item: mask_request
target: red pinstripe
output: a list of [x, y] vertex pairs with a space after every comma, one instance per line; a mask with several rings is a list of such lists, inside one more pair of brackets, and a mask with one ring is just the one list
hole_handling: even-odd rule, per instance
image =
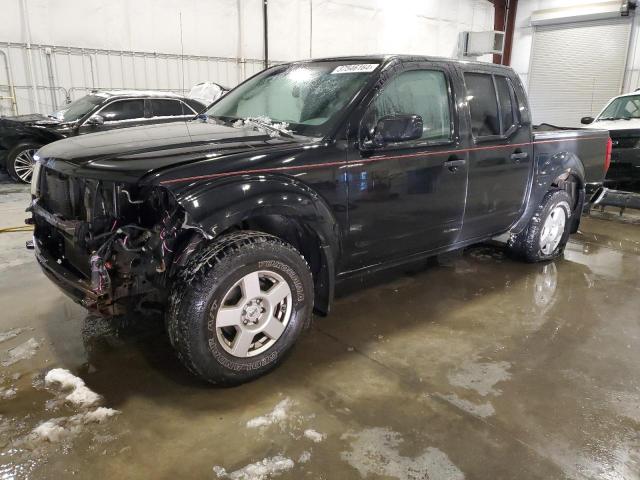
[[[160, 181], [160, 184], [164, 185], [197, 180], [212, 179], [230, 176], [250, 174], [267, 173], [285, 171], [313, 169], [327, 167], [348, 165], [370, 163], [397, 159], [441, 155], [508, 148], [513, 148], [532, 145], [550, 143], [558, 143], [567, 141], [567, 139], [559, 140], [541, 140], [534, 142], [529, 142], [514, 144], [506, 144], [502, 145], [474, 147], [461, 149], [434, 151], [426, 151], [409, 154], [384, 156], [373, 156], [369, 158], [346, 162], [342, 161], [336, 162], [328, 162], [304, 165], [297, 165], [243, 170], [180, 178], [171, 180]], [[576, 138], [570, 139], [575, 141], [590, 140], [600, 140], [600, 138], [591, 138]]]

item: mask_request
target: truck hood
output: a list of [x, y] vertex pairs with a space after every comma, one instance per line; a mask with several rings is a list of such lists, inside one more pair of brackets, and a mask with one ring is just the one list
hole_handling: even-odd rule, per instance
[[595, 121], [590, 124], [585, 126], [584, 128], [596, 129], [601, 129], [613, 131], [630, 130], [640, 130], [640, 119], [634, 119], [625, 120], [624, 119], [616, 120], [611, 120]]
[[302, 141], [279, 137], [272, 137], [251, 127], [238, 128], [195, 120], [187, 122], [176, 122], [121, 129], [71, 137], [45, 146], [39, 150], [38, 155], [46, 166], [70, 175], [129, 182], [135, 182], [147, 174], [163, 169], [214, 158], [218, 161], [229, 154], [242, 154], [261, 149], [273, 149], [288, 144], [298, 144]]

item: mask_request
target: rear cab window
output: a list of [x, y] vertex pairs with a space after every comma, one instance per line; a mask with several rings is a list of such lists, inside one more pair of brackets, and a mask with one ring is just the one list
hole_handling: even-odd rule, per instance
[[514, 88], [509, 79], [505, 76], [485, 73], [465, 72], [464, 78], [471, 119], [471, 129], [474, 138], [479, 140], [497, 137], [507, 137], [517, 128], [517, 112]]
[[150, 107], [150, 113], [151, 117], [166, 117], [177, 116], [194, 115], [193, 111], [186, 105], [179, 100], [167, 99], [149, 99]]

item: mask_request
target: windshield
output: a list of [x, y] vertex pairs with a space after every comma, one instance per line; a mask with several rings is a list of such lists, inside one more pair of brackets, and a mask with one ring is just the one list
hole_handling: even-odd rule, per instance
[[266, 70], [234, 89], [208, 109], [206, 114], [211, 118], [241, 126], [244, 122], [237, 122], [238, 119], [259, 119], [263, 122], [285, 125], [287, 130], [295, 134], [320, 137], [325, 136], [339, 118], [339, 113], [358, 92], [379, 64], [334, 62], [314, 62], [301, 64], [283, 65]]
[[105, 101], [105, 98], [97, 95], [88, 95], [70, 103], [60, 110], [51, 114], [50, 116], [64, 122], [73, 122], [78, 120], [87, 114], [95, 107]]
[[605, 109], [598, 118], [598, 120], [634, 119], [636, 118], [640, 118], [640, 95], [634, 95], [630, 96], [620, 97], [613, 100]]

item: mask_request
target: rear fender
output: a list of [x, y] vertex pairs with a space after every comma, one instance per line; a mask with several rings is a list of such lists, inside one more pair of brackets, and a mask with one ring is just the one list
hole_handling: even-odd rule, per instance
[[536, 209], [542, 202], [546, 194], [553, 188], [559, 186], [570, 177], [575, 177], [578, 181], [578, 203], [580, 203], [580, 199], [584, 199], [585, 172], [583, 163], [578, 156], [571, 152], [559, 152], [552, 155], [546, 154], [540, 154], [536, 159], [535, 172], [526, 207], [522, 216], [510, 230], [511, 233], [516, 234], [522, 232], [529, 222]]

